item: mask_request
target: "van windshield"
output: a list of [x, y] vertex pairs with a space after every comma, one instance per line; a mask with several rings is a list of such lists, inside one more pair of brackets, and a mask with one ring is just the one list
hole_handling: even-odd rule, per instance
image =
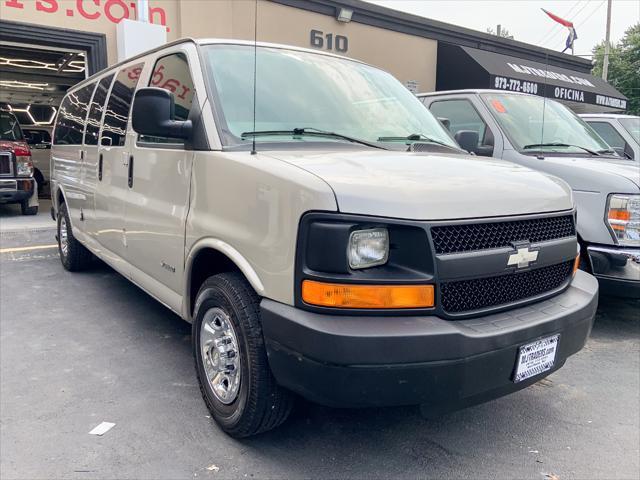
[[[254, 47], [250, 45], [211, 45], [205, 47], [205, 59], [210, 80], [216, 92], [218, 113], [223, 117], [224, 144], [248, 143], [255, 137], [256, 141], [319, 141], [344, 142], [346, 137], [376, 144], [386, 142], [419, 140], [445, 144], [457, 149], [455, 141], [412, 93], [391, 75], [383, 71], [357, 62], [315, 53], [267, 47], [257, 47], [255, 127], [253, 98], [254, 78]], [[336, 133], [340, 136], [319, 135], [317, 131]], [[295, 131], [303, 134], [285, 133]]]
[[489, 109], [516, 149], [522, 152], [548, 151], [577, 154], [589, 154], [614, 153], [608, 145], [583, 121], [565, 106], [555, 101], [541, 97], [503, 93], [486, 93], [481, 96]]
[[2, 112], [0, 115], [0, 140], [13, 141], [23, 141], [23, 135], [17, 120], [12, 114]]

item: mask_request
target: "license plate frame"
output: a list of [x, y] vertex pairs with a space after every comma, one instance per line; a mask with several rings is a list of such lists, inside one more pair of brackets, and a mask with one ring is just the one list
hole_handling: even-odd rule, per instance
[[558, 348], [560, 338], [560, 334], [554, 334], [520, 346], [516, 360], [513, 377], [513, 382], [518, 383], [551, 370], [555, 364]]

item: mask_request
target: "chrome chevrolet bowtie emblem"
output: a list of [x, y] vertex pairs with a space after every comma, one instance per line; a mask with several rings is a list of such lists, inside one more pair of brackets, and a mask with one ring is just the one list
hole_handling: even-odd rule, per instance
[[516, 247], [517, 251], [509, 256], [507, 266], [517, 266], [517, 268], [523, 268], [528, 267], [531, 263], [536, 261], [538, 256], [539, 251], [530, 251], [528, 246], [523, 247]]

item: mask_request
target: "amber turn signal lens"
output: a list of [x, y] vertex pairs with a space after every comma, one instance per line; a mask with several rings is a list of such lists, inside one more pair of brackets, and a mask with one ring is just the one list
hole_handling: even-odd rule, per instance
[[631, 212], [625, 209], [610, 209], [608, 213], [608, 219], [610, 220], [614, 220], [629, 221], [631, 217]]
[[302, 299], [307, 304], [326, 307], [370, 309], [394, 309], [425, 308], [434, 306], [434, 285], [364, 285], [327, 283], [308, 280], [304, 280], [302, 284]]
[[579, 267], [580, 263], [580, 254], [579, 252], [574, 261], [573, 270], [573, 274], [574, 276]]

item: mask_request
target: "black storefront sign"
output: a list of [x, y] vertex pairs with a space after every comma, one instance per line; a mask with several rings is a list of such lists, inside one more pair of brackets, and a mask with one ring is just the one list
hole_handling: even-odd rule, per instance
[[446, 90], [472, 88], [477, 89], [488, 88], [533, 94], [563, 101], [600, 106], [607, 109], [626, 110], [627, 98], [605, 81], [588, 73], [578, 72], [559, 67], [468, 47], [449, 45], [439, 46], [438, 55], [437, 90]]

